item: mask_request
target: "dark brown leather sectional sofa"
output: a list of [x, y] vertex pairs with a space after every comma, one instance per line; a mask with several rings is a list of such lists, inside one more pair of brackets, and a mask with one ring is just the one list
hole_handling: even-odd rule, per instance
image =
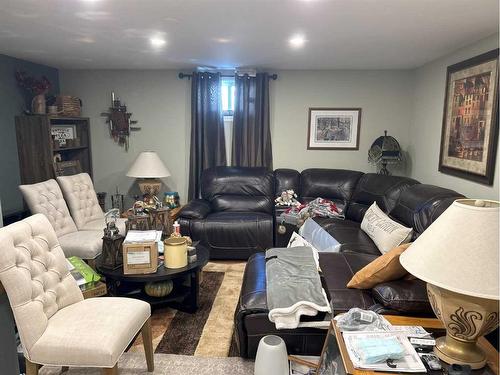
[[289, 169], [280, 169], [270, 172], [262, 168], [245, 168], [219, 167], [205, 171], [202, 184], [202, 199], [191, 202], [181, 213], [181, 227], [183, 234], [188, 234], [209, 248], [214, 258], [248, 258], [235, 320], [236, 328], [235, 335], [241, 357], [254, 357], [260, 339], [267, 334], [277, 334], [285, 340], [289, 353], [318, 354], [324, 342], [325, 332], [317, 329], [276, 330], [273, 323], [268, 320], [264, 250], [272, 246], [283, 246], [287, 241], [291, 231], [283, 235], [276, 232], [280, 210], [274, 208], [273, 199], [286, 189], [294, 189], [303, 203], [319, 197], [333, 200], [343, 208], [346, 216], [345, 220], [318, 218], [314, 219], [341, 244], [339, 253], [320, 253], [320, 263], [326, 288], [335, 314], [346, 311], [353, 307], [373, 310], [383, 314], [422, 315], [432, 315], [424, 283], [419, 280], [402, 280], [379, 284], [371, 290], [346, 289], [346, 284], [356, 272], [381, 254], [373, 242], [360, 228], [360, 224], [368, 207], [376, 200], [379, 207], [395, 220], [414, 229], [414, 238], [422, 233], [454, 200], [463, 196], [454, 191], [431, 185], [427, 185], [406, 177], [386, 176], [347, 170], [327, 169], [308, 169], [301, 172]]

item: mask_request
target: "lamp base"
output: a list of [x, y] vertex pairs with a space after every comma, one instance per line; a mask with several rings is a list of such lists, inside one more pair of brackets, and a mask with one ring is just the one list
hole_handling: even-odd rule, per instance
[[486, 363], [485, 353], [477, 345], [477, 340], [495, 329], [499, 323], [499, 306], [498, 301], [465, 295], [453, 292], [428, 283], [427, 288], [429, 300], [435, 314], [443, 323], [447, 331], [446, 336], [437, 339], [434, 352], [443, 361], [450, 364], [465, 364], [470, 365], [472, 369], [478, 369], [484, 367]]
[[486, 365], [486, 357], [484, 353], [476, 344], [476, 342], [467, 342], [454, 339], [448, 335], [447, 336], [436, 339], [436, 345], [434, 349], [434, 352], [440, 359], [449, 364], [470, 365], [472, 369], [480, 369]]
[[145, 178], [143, 179], [138, 179], [138, 183], [140, 191], [141, 191], [144, 196], [148, 195], [153, 196], [157, 196], [160, 190], [161, 186], [161, 180], [156, 178]]

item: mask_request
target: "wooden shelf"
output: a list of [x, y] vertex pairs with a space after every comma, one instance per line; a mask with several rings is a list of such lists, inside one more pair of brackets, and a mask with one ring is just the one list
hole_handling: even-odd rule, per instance
[[[47, 180], [55, 177], [54, 166], [54, 155], [60, 153], [63, 161], [70, 161], [74, 160], [79, 162], [82, 172], [87, 172], [92, 178], [92, 164], [90, 128], [90, 123], [88, 118], [82, 117], [81, 118], [40, 115], [28, 116], [23, 115], [15, 117], [20, 174], [22, 184], [31, 184]], [[79, 139], [79, 147], [73, 143], [68, 145], [68, 147], [60, 147], [54, 148], [51, 131], [53, 127], [60, 125], [69, 125], [74, 126], [74, 136]]]

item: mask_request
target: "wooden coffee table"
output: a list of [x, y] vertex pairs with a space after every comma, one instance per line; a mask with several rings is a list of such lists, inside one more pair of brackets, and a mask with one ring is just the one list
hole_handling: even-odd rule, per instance
[[[100, 258], [97, 259], [97, 269], [99, 273], [105, 277], [107, 289], [110, 296], [115, 296], [137, 298], [145, 301], [149, 303], [154, 307], [158, 305], [168, 306], [184, 312], [193, 313], [197, 311], [198, 305], [200, 274], [203, 267], [208, 263], [209, 257], [209, 250], [200, 245], [197, 245], [197, 261], [189, 264], [185, 267], [177, 269], [170, 269], [162, 265], [158, 268], [157, 272], [152, 274], [130, 275], [124, 275], [122, 267], [112, 270], [100, 267]], [[167, 281], [172, 280], [174, 284], [173, 291], [168, 295], [164, 297], [154, 297], [147, 295], [144, 291], [144, 285], [151, 282]]]

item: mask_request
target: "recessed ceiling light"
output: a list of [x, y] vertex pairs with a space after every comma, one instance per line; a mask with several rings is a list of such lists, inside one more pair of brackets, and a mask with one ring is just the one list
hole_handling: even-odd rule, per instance
[[289, 45], [293, 48], [300, 48], [304, 46], [306, 42], [305, 36], [301, 34], [299, 34], [292, 36], [289, 40]]
[[151, 45], [156, 48], [160, 48], [166, 45], [166, 40], [161, 37], [151, 37], [150, 40]]
[[217, 37], [219, 38], [214, 38], [214, 39], [216, 42], [224, 44], [232, 42], [232, 39], [231, 38]]

